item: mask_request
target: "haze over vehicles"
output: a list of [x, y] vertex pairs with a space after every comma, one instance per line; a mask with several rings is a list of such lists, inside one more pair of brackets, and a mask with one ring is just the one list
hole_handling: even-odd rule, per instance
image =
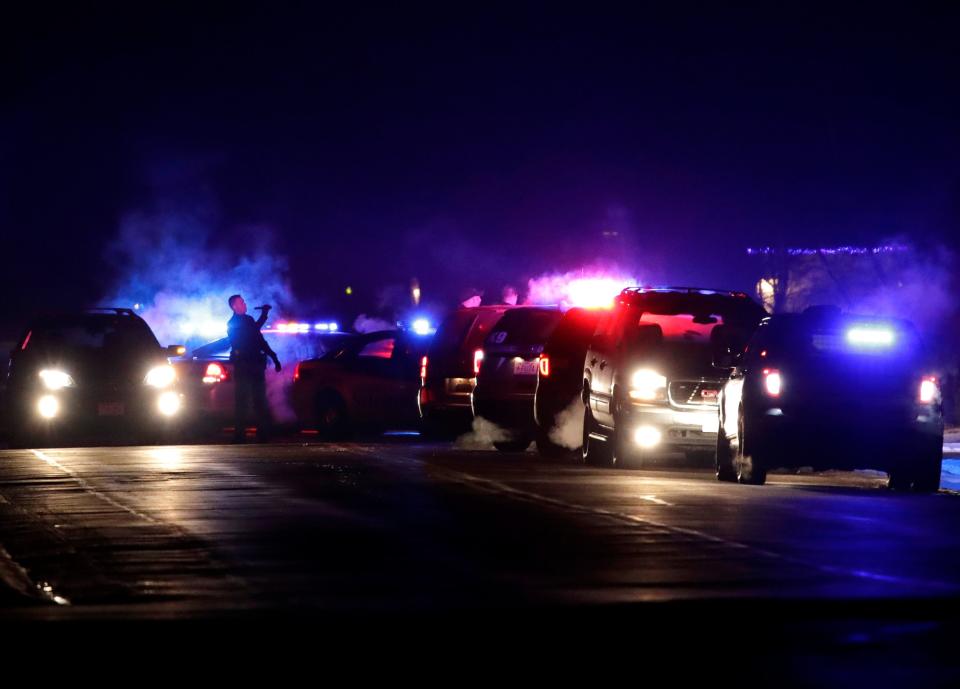
[[535, 430], [533, 403], [541, 355], [546, 341], [564, 315], [556, 307], [524, 306], [511, 309], [502, 316], [484, 342], [476, 384], [471, 396], [473, 417], [481, 417], [496, 424], [505, 437], [494, 442], [495, 448], [505, 451], [518, 451], [526, 449], [534, 438]]
[[[231, 346], [228, 338], [224, 337], [196, 348], [184, 356], [172, 361], [186, 399], [189, 417], [187, 423], [198, 429], [221, 427], [234, 423], [235, 395], [233, 377], [233, 365], [230, 361]], [[327, 328], [322, 331], [312, 328], [293, 328], [281, 323], [284, 329], [270, 328], [264, 330], [264, 337], [281, 358], [284, 370], [276, 374], [272, 367], [266, 367], [267, 381], [280, 376], [288, 383], [292, 382], [296, 362], [319, 357], [357, 335]]]
[[373, 431], [415, 429], [420, 421], [416, 401], [421, 363], [430, 339], [414, 332], [396, 330], [374, 332], [349, 338], [320, 358], [301, 361], [295, 369], [291, 398], [300, 427], [317, 430], [324, 439], [341, 439], [359, 431]]
[[98, 308], [80, 312], [44, 316], [34, 319], [24, 331], [11, 354], [3, 391], [3, 429], [17, 444], [28, 444], [38, 441], [53, 443], [106, 435], [125, 435], [152, 442], [177, 429], [183, 413], [183, 399], [174, 369], [167, 358], [183, 353], [180, 346], [161, 347], [147, 323], [129, 308]]
[[715, 451], [718, 397], [724, 375], [712, 366], [715, 348], [740, 350], [767, 312], [744, 293], [691, 288], [634, 288], [623, 289], [612, 309], [601, 318], [586, 355], [583, 380], [584, 420], [582, 454], [585, 462], [598, 465], [638, 464], [676, 452], [704, 455]]
[[742, 354], [719, 357], [718, 363], [733, 366], [721, 392], [716, 455], [717, 479], [763, 485], [769, 469], [808, 466], [818, 469], [872, 469], [888, 472], [891, 489], [935, 492], [940, 486], [943, 438], [941, 399], [937, 381], [924, 366], [922, 345], [914, 327], [908, 321], [851, 315], [832, 308], [812, 308], [801, 314], [782, 314], [765, 319]]
[[471, 397], [483, 354], [483, 342], [504, 313], [514, 307], [507, 305], [495, 305], [455, 309], [440, 324], [425, 356], [421, 361], [421, 384], [418, 397], [418, 405], [423, 430], [430, 434], [459, 434], [469, 430], [472, 422]]
[[555, 457], [570, 453], [578, 454], [582, 441], [583, 406], [582, 401], [584, 363], [587, 349], [596, 329], [598, 321], [603, 313], [602, 309], [571, 308], [567, 311], [546, 342], [540, 357], [534, 401], [537, 449], [544, 457]]

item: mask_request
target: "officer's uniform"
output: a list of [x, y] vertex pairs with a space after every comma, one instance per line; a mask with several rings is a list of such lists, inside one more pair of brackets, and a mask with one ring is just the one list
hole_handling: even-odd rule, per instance
[[227, 331], [231, 346], [230, 359], [233, 365], [233, 373], [235, 392], [235, 424], [234, 439], [243, 439], [246, 422], [247, 409], [252, 401], [258, 437], [262, 439], [268, 435], [272, 422], [265, 387], [265, 367], [268, 356], [276, 362], [277, 356], [264, 339], [259, 329], [265, 320], [265, 313], [258, 322], [250, 316], [234, 314], [228, 322]]

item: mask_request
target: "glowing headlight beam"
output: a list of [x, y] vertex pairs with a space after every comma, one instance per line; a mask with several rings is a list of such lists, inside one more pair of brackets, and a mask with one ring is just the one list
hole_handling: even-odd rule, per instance
[[38, 374], [45, 387], [50, 390], [59, 390], [68, 387], [74, 387], [75, 383], [71, 376], [62, 370], [54, 369], [42, 369]]
[[629, 394], [631, 398], [639, 400], [651, 401], [663, 398], [667, 382], [666, 377], [651, 369], [642, 369], [635, 372], [632, 376]]
[[168, 365], [164, 365], [155, 367], [148, 372], [144, 380], [147, 385], [157, 388], [165, 388], [174, 383], [176, 376], [174, 368]]
[[37, 410], [41, 417], [45, 419], [51, 419], [57, 416], [60, 410], [60, 404], [56, 397], [52, 395], [43, 395], [38, 401]]
[[181, 404], [181, 398], [176, 392], [168, 391], [159, 396], [157, 404], [158, 410], [163, 416], [170, 417], [175, 415], [180, 410]]

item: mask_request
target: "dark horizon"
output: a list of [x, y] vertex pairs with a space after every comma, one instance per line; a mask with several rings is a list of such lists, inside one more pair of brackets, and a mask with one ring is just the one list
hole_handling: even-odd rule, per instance
[[[642, 8], [629, 15], [600, 11], [581, 16], [527, 7], [458, 16], [450, 11], [375, 8], [347, 15], [303, 6], [287, 12], [214, 8], [146, 14], [106, 7], [9, 22], [4, 60], [13, 78], [2, 107], [3, 199], [0, 213], [7, 249], [1, 284], [14, 301], [4, 318], [6, 329], [41, 308], [90, 305], [115, 292], [130, 264], [116, 243], [126, 225], [142, 223], [144, 252], [172, 243], [215, 254], [227, 263], [245, 255], [270, 255], [277, 265], [288, 264], [291, 290], [300, 304], [336, 309], [346, 284], [374, 305], [386, 290], [418, 277], [427, 298], [450, 304], [467, 285], [492, 289], [539, 275], [614, 261], [644, 281], [751, 290], [758, 275], [747, 246], [875, 245], [897, 237], [922, 245], [956, 247], [960, 210], [957, 72], [956, 12], [916, 9], [907, 14], [731, 11]], [[612, 244], [601, 239], [605, 231], [619, 233]]]

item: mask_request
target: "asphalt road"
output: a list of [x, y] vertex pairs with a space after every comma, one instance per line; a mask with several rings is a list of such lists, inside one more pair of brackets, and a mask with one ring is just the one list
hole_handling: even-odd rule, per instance
[[947, 649], [957, 629], [955, 611], [960, 585], [960, 497], [949, 490], [926, 496], [890, 494], [880, 473], [772, 474], [763, 488], [718, 483], [707, 468], [604, 470], [541, 460], [532, 452], [508, 455], [402, 441], [338, 444], [217, 445], [10, 450], [0, 452], [0, 616], [5, 621], [71, 620], [240, 619], [267, 616], [311, 617], [499, 615], [521, 619], [523, 611], [536, 611], [541, 621], [571, 614], [650, 620], [707, 619], [712, 630], [731, 617], [757, 616], [771, 622], [765, 640], [804, 637], [809, 626], [829, 630], [830, 643], [883, 649], [888, 644]]

